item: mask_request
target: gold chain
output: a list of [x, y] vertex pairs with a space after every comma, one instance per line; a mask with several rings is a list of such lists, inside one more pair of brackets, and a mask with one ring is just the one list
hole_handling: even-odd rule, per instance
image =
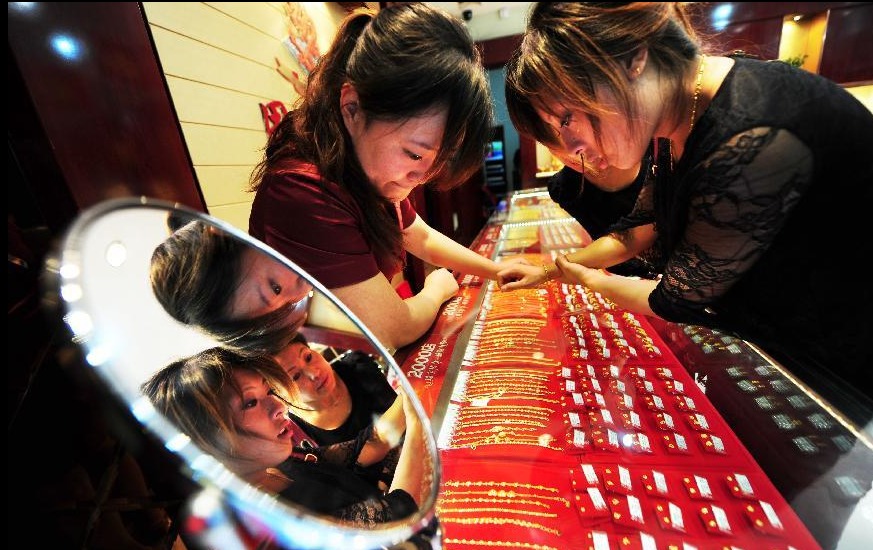
[[693, 96], [692, 108], [691, 113], [689, 129], [689, 135], [694, 128], [699, 96], [702, 85], [702, 78], [704, 70], [706, 56], [702, 56], [700, 62], [697, 74], [695, 88]]
[[520, 489], [539, 490], [554, 493], [560, 493], [559, 489], [554, 487], [518, 482], [490, 481], [466, 481], [448, 480], [443, 482], [443, 485], [450, 487], [506, 487]]
[[443, 541], [448, 544], [457, 544], [473, 546], [501, 547], [510, 548], [519, 548], [527, 550], [557, 550], [557, 548], [551, 546], [525, 542], [515, 541], [484, 540], [474, 539], [459, 539], [447, 538]]
[[468, 498], [447, 498], [438, 500], [440, 503], [449, 504], [471, 504], [475, 503], [494, 504], [530, 505], [545, 508], [549, 508], [552, 506], [548, 503], [526, 499], [513, 499], [513, 500], [497, 498], [491, 498], [472, 497]]
[[560, 530], [543, 525], [539, 523], [511, 518], [491, 518], [487, 517], [479, 518], [451, 518], [443, 516], [439, 520], [444, 523], [452, 523], [464, 525], [512, 525], [516, 526], [536, 529], [558, 536], [560, 535]]
[[532, 493], [516, 493], [514, 490], [494, 489], [488, 490], [445, 490], [442, 494], [455, 496], [472, 495], [484, 495], [493, 497], [513, 499], [517, 497], [520, 498], [530, 498], [557, 501], [569, 507], [569, 500], [563, 496], [543, 495], [539, 495]]
[[508, 508], [486, 507], [460, 508], [443, 507], [438, 504], [437, 509], [438, 513], [481, 513], [485, 512], [523, 515], [535, 517], [541, 517], [556, 518], [558, 514], [553, 512], [542, 512], [526, 510], [519, 510]]

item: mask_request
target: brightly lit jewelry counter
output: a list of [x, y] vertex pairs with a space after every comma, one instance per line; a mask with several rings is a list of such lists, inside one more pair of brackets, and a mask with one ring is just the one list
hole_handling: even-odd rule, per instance
[[[859, 428], [780, 366], [745, 342], [708, 329], [671, 324], [627, 312], [583, 286], [552, 281], [539, 288], [502, 293], [493, 282], [465, 276], [458, 296], [446, 304], [430, 333], [397, 357], [431, 417], [440, 451], [442, 484], [438, 507], [446, 550], [515, 549], [537, 550], [612, 549], [762, 549], [863, 548], [873, 531], [873, 505], [868, 494], [873, 480], [873, 436]], [[510, 195], [507, 209], [492, 217], [470, 248], [494, 259], [522, 254], [535, 264], [585, 245], [588, 237], [581, 226], [538, 189]]]

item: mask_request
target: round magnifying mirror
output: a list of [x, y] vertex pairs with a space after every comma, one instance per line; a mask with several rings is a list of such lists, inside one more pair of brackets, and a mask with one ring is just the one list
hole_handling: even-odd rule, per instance
[[[65, 234], [56, 254], [47, 261], [51, 293], [90, 369], [147, 433], [157, 438], [202, 490], [191, 507], [207, 502], [225, 507], [242, 539], [288, 549], [379, 548], [416, 542], [416, 547], [427, 546], [439, 536], [434, 510], [440, 471], [435, 442], [427, 417], [413, 389], [390, 354], [349, 310], [315, 279], [277, 252], [228, 224], [201, 213], [157, 200], [134, 198], [106, 201], [82, 213]], [[201, 534], [204, 546], [213, 546], [207, 535], [221, 531], [213, 526]]]

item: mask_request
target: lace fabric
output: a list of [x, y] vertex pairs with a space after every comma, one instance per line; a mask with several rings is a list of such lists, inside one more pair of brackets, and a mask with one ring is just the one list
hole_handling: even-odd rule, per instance
[[848, 235], [862, 235], [873, 192], [873, 114], [848, 93], [828, 80], [780, 63], [739, 58], [686, 142], [683, 155], [671, 170], [669, 159], [657, 158], [657, 173], [646, 181], [633, 211], [622, 223], [624, 228], [654, 222], [659, 245], [643, 254], [664, 276], [648, 300], [654, 312], [666, 320], [707, 326], [730, 332], [758, 345], [779, 360], [810, 369], [827, 369], [849, 380], [863, 380], [873, 360], [861, 343], [871, 339], [870, 323], [861, 317], [873, 304], [869, 287], [858, 267], [865, 264], [865, 247]]

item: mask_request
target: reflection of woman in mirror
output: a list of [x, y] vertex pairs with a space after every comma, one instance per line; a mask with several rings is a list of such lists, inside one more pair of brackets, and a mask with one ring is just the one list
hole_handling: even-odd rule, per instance
[[164, 309], [177, 321], [200, 328], [222, 343], [243, 350], [266, 353], [281, 349], [291, 336], [305, 321], [307, 300], [311, 287], [304, 279], [268, 255], [233, 236], [198, 220], [181, 226], [156, 248], [151, 259], [150, 274], [152, 289]]
[[[264, 158], [251, 177], [255, 195], [248, 231], [295, 262], [326, 286], [360, 318], [386, 347], [397, 348], [415, 341], [431, 327], [442, 304], [456, 294], [459, 284], [446, 268], [493, 279], [502, 266], [470, 250], [430, 227], [416, 212], [408, 196], [417, 186], [429, 183], [442, 190], [461, 185], [481, 169], [493, 121], [490, 89], [479, 53], [462, 22], [423, 3], [392, 4], [377, 13], [354, 11], [338, 29], [334, 42], [311, 73], [305, 93], [270, 135]], [[429, 274], [417, 295], [401, 297], [391, 283], [402, 270], [406, 252], [440, 268]]]
[[422, 466], [423, 430], [408, 399], [402, 399], [406, 429], [392, 484], [387, 492], [380, 491], [370, 482], [345, 467], [322, 460], [311, 461], [294, 453], [296, 429], [286, 415], [288, 395], [284, 392], [291, 382], [282, 367], [269, 357], [250, 357], [222, 348], [214, 348], [165, 367], [143, 385], [143, 390], [158, 410], [169, 418], [203, 450], [221, 460], [228, 468], [247, 481], [279, 495], [314, 512], [329, 515], [362, 527], [408, 517], [419, 508], [423, 477]]
[[364, 353], [352, 352], [330, 363], [317, 351], [312, 349], [302, 335], [298, 334], [287, 348], [275, 357], [292, 379], [288, 388], [290, 412], [288, 416], [320, 446], [329, 446], [361, 438], [371, 442], [351, 457], [355, 471], [378, 484], [390, 485], [399, 449], [393, 449], [382, 439], [384, 430], [376, 426], [389, 426], [394, 433], [402, 433], [404, 429], [404, 418], [399, 396], [391, 386], [375, 361]]

